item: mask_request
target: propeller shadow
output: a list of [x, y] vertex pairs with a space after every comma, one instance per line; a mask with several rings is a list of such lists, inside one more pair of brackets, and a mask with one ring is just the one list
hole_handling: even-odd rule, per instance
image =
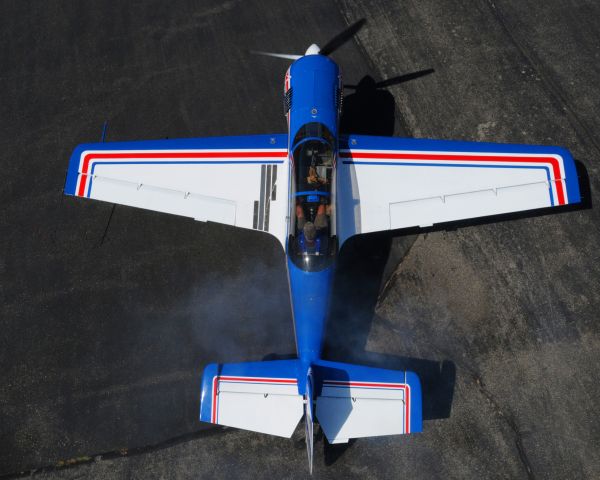
[[343, 112], [340, 124], [340, 133], [385, 136], [393, 136], [395, 126], [395, 101], [393, 95], [384, 88], [404, 83], [434, 73], [435, 69], [426, 69], [394, 77], [378, 82], [369, 75], [364, 76], [357, 85], [344, 85], [345, 89], [353, 90], [355, 92], [344, 97]]

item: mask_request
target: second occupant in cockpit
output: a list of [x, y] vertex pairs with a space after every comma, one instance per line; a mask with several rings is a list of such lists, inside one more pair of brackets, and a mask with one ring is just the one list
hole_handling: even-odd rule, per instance
[[[328, 227], [327, 213], [325, 204], [320, 204], [317, 209], [314, 224], [317, 229], [324, 229]], [[302, 204], [297, 203], [296, 207], [297, 227], [298, 231], [302, 230], [306, 222], [304, 210]]]
[[315, 254], [317, 255], [321, 254], [321, 238], [318, 234], [318, 231], [314, 223], [310, 222], [306, 222], [302, 230], [298, 236], [299, 245], [303, 253], [311, 254]]

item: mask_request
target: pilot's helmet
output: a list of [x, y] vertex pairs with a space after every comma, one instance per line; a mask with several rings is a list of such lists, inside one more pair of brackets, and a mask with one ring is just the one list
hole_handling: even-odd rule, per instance
[[306, 222], [303, 228], [304, 237], [307, 241], [311, 243], [315, 241], [317, 232], [314, 223], [309, 221], [310, 222]]

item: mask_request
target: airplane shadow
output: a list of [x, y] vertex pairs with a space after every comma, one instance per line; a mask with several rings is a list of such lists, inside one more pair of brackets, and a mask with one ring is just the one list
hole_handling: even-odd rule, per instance
[[[456, 365], [451, 359], [431, 360], [370, 352], [365, 349], [375, 314], [376, 305], [385, 297], [385, 284], [414, 241], [416, 234], [430, 231], [453, 230], [457, 228], [558, 213], [566, 211], [592, 208], [589, 177], [583, 164], [576, 160], [582, 199], [581, 204], [483, 218], [437, 225], [426, 229], [415, 228], [357, 236], [348, 240], [339, 254], [330, 312], [325, 339], [324, 358], [337, 361], [354, 363], [383, 368], [414, 371], [420, 377], [422, 384], [424, 420], [448, 418], [451, 413], [456, 374]], [[434, 71], [429, 69], [378, 82], [368, 75], [361, 80], [353, 93], [344, 98], [344, 109], [340, 125], [340, 133], [390, 136], [395, 135], [407, 135], [402, 126], [395, 118], [396, 104], [392, 94], [381, 88], [430, 74]], [[354, 443], [330, 445], [319, 430], [316, 440], [323, 440], [325, 464], [330, 465], [336, 462]]]

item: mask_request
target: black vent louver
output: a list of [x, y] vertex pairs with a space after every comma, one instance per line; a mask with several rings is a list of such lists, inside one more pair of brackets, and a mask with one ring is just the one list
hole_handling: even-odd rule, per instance
[[291, 109], [292, 103], [292, 87], [290, 87], [287, 91], [284, 96], [284, 116]]

